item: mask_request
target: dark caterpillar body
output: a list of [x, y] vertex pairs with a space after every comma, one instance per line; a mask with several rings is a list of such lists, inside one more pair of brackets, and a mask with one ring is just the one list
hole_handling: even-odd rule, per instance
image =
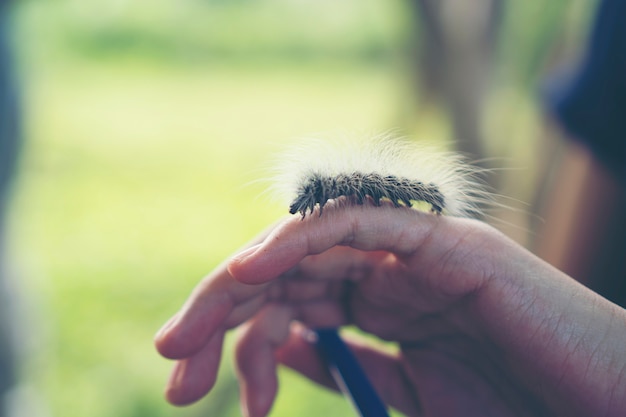
[[355, 172], [348, 174], [341, 174], [334, 176], [326, 176], [316, 173], [310, 176], [299, 186], [297, 196], [291, 205], [289, 211], [292, 215], [299, 211], [304, 219], [307, 210], [312, 213], [316, 205], [320, 206], [320, 216], [328, 200], [344, 196], [354, 199], [357, 204], [363, 204], [366, 198], [370, 197], [377, 207], [382, 199], [388, 199], [397, 207], [402, 205], [412, 207], [412, 201], [422, 201], [430, 204], [433, 212], [440, 214], [445, 207], [444, 197], [435, 184], [428, 184], [392, 175], [383, 176], [375, 173], [368, 173]]

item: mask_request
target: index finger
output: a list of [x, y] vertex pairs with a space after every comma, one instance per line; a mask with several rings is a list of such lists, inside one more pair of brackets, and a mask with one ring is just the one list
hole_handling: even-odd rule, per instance
[[406, 256], [415, 252], [429, 237], [441, 222], [442, 217], [420, 212], [410, 208], [385, 205], [377, 207], [366, 205], [345, 208], [330, 202], [325, 206], [323, 216], [312, 215], [304, 218], [294, 217], [281, 224], [267, 237], [263, 243], [234, 257], [227, 266], [230, 275], [240, 282], [251, 284], [265, 283], [293, 268], [308, 255], [318, 254], [338, 245], [342, 245], [365, 251], [384, 250], [400, 256]]

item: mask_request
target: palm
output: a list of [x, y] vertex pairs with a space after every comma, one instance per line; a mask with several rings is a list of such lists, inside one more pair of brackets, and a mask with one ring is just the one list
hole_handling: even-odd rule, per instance
[[416, 401], [425, 416], [539, 416], [546, 415], [536, 400], [514, 381], [510, 379], [509, 373], [503, 370], [500, 358], [490, 356], [490, 352], [479, 343], [464, 336], [443, 336], [415, 344], [402, 346], [402, 361], [408, 370], [406, 377], [417, 395]]

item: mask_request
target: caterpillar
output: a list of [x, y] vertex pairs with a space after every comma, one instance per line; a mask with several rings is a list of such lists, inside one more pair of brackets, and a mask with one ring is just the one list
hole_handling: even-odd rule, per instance
[[344, 173], [333, 176], [324, 176], [315, 172], [305, 179], [298, 189], [297, 196], [290, 206], [289, 213], [294, 214], [299, 211], [304, 219], [307, 209], [312, 213], [317, 204], [321, 216], [324, 206], [328, 200], [338, 198], [342, 196], [354, 198], [357, 204], [363, 204], [366, 198], [370, 197], [375, 205], [379, 206], [382, 199], [390, 200], [397, 207], [404, 205], [411, 208], [413, 201], [423, 201], [431, 205], [431, 210], [440, 215], [445, 205], [444, 198], [436, 185], [432, 183], [426, 185], [421, 182], [392, 175], [383, 176], [376, 173], [364, 173], [357, 171], [349, 173]]
[[282, 154], [278, 160], [274, 184], [276, 190], [290, 199], [289, 214], [299, 213], [303, 219], [318, 209], [320, 217], [328, 200], [343, 200], [348, 203], [381, 205], [384, 200], [390, 202], [396, 207], [414, 207], [415, 202], [429, 206], [432, 213], [466, 217], [480, 215], [480, 205], [490, 200], [490, 194], [485, 190], [480, 178], [481, 170], [468, 164], [462, 156], [388, 135], [380, 135], [365, 138], [343, 137], [332, 140], [309, 138]]

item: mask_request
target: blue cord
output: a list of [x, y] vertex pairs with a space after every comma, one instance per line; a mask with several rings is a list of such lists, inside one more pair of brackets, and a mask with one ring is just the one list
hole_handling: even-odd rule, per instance
[[357, 360], [344, 342], [338, 334], [337, 329], [333, 328], [323, 328], [314, 330], [317, 337], [316, 344], [318, 351], [327, 364], [335, 381], [343, 392], [352, 402], [361, 417], [389, 417], [386, 407], [374, 389]]

